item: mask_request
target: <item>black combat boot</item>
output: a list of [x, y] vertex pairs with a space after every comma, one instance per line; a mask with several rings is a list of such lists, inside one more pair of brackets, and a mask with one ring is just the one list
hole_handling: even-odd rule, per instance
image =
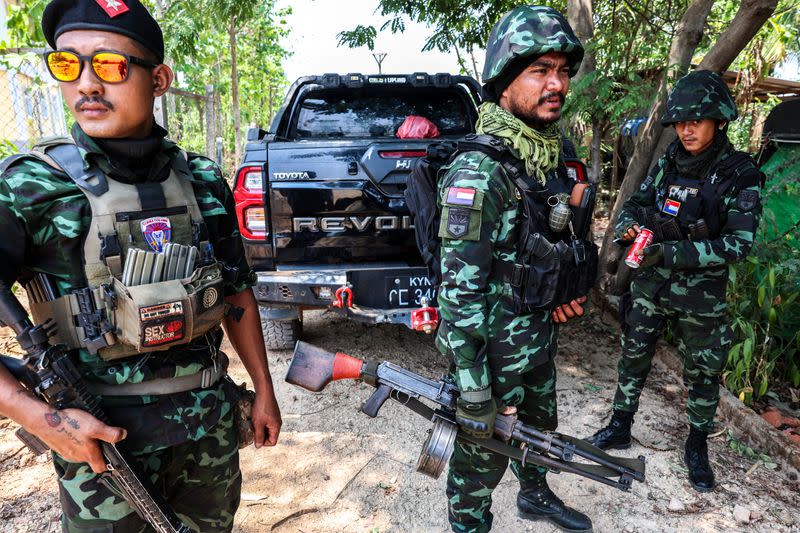
[[615, 410], [608, 425], [597, 432], [591, 437], [584, 439], [589, 443], [603, 450], [612, 449], [627, 449], [632, 445], [631, 428], [633, 421], [634, 412], [619, 411]]
[[686, 442], [685, 449], [684, 460], [688, 470], [689, 479], [692, 486], [699, 492], [708, 492], [712, 491], [715, 485], [715, 477], [709, 462], [707, 442], [708, 433], [699, 430], [691, 426], [689, 435]]
[[521, 489], [517, 497], [518, 516], [524, 519], [549, 521], [563, 531], [572, 532], [587, 532], [592, 531], [592, 523], [590, 518], [584, 514], [567, 506], [550, 490], [544, 477], [540, 482], [521, 483]]

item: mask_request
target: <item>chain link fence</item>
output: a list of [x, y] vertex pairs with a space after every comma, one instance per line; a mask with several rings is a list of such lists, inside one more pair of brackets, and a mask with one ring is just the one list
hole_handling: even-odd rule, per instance
[[66, 114], [61, 95], [56, 82], [47, 73], [41, 55], [44, 49], [8, 49], [0, 50], [0, 157], [29, 148], [40, 138], [67, 135]]
[[162, 124], [166, 124], [171, 138], [185, 150], [202, 154], [216, 161], [223, 166], [222, 141], [220, 136], [221, 128], [219, 109], [219, 99], [212, 86], [207, 86], [205, 94], [199, 94], [179, 89], [171, 88], [167, 95], [159, 99], [156, 103], [155, 109], [156, 119]]

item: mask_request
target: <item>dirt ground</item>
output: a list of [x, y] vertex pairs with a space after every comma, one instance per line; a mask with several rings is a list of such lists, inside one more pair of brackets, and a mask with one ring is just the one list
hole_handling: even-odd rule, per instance
[[[315, 395], [283, 382], [291, 352], [276, 352], [268, 354], [285, 423], [277, 448], [242, 450], [241, 461], [244, 479], [242, 502], [235, 519], [235, 532], [447, 532], [444, 475], [436, 481], [414, 472], [417, 458], [429, 423], [395, 402], [387, 402], [376, 420], [367, 417], [358, 410], [372, 389], [357, 382], [337, 382]], [[687, 431], [684, 413], [685, 395], [679, 382], [657, 362], [642, 397], [642, 408], [634, 424], [635, 445], [620, 454], [647, 457], [647, 483], [635, 483], [630, 494], [567, 474], [548, 476], [555, 493], [592, 517], [596, 531], [767, 531], [800, 532], [800, 500], [797, 483], [778, 467], [772, 471], [741, 456], [727, 445], [724, 434], [712, 439], [710, 447], [719, 485], [712, 494], [697, 494], [686, 481], [681, 449]], [[618, 332], [593, 317], [562, 328], [558, 369], [559, 431], [580, 436], [590, 435], [607, 420], [616, 374]], [[0, 473], [4, 487], [0, 495], [0, 532], [58, 532], [59, 505], [52, 466], [48, 457], [35, 458], [13, 437], [14, 423], [0, 421]], [[392, 325], [370, 326], [346, 321], [330, 313], [314, 312], [306, 316], [304, 339], [325, 348], [365, 358], [388, 360], [430, 377], [439, 377], [446, 365], [432, 346], [431, 338]], [[553, 527], [521, 521], [515, 513], [516, 482], [509, 471], [494, 494], [495, 532], [553, 531]], [[235, 358], [230, 372], [241, 382], [247, 375]]]

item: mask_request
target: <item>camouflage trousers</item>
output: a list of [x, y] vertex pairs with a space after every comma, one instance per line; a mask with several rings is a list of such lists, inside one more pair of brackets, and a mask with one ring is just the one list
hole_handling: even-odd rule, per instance
[[613, 403], [613, 410], [637, 412], [639, 398], [649, 372], [657, 341], [669, 324], [683, 367], [683, 380], [688, 389], [687, 414], [690, 426], [709, 433], [714, 427], [714, 418], [719, 399], [719, 386], [721, 373], [726, 363], [731, 338], [726, 316], [725, 285], [716, 281], [709, 288], [700, 283], [693, 287], [686, 283], [676, 284], [656, 278], [635, 279], [631, 286], [630, 307], [623, 321], [622, 356], [618, 364], [619, 380]]
[[[232, 530], [234, 515], [240, 502], [241, 474], [239, 469], [238, 440], [231, 409], [210, 432], [198, 441], [192, 441], [136, 457], [140, 467], [182, 520], [196, 532], [220, 532]], [[58, 477], [60, 498], [62, 507], [62, 532], [67, 533], [140, 533], [154, 530], [139, 517], [117, 492], [108, 488], [87, 464], [68, 462], [54, 454], [54, 463]]]
[[[504, 475], [509, 462], [507, 457], [473, 444], [456, 441], [454, 451], [450, 460], [447, 484], [448, 516], [453, 531], [475, 533], [490, 531], [493, 518], [490, 508], [492, 492]], [[553, 359], [525, 373], [495, 377], [492, 390], [506, 405], [517, 406], [519, 419], [524, 423], [542, 430], [555, 430], [557, 425], [556, 374]], [[523, 466], [517, 461], [511, 460], [511, 470], [521, 482], [541, 480], [546, 475], [547, 469], [530, 464]]]

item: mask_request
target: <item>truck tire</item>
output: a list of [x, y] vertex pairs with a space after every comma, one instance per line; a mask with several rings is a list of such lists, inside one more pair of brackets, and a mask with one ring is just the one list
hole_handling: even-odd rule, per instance
[[293, 349], [302, 332], [302, 324], [299, 319], [285, 320], [274, 320], [264, 319], [262, 322], [262, 329], [266, 347], [269, 350], [289, 350]]

